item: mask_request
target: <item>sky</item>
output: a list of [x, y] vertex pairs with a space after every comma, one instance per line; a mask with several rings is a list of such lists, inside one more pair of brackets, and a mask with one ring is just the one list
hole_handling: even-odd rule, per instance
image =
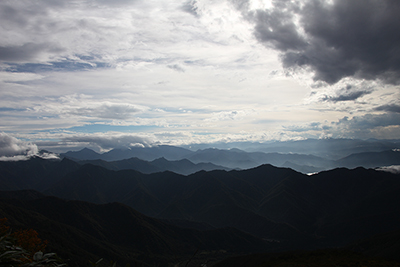
[[73, 0], [1, 0], [0, 6], [0, 156], [22, 153], [35, 153], [40, 149], [59, 152], [87, 146], [103, 152], [117, 147], [188, 144], [222, 142], [258, 142], [296, 140], [309, 138], [400, 139], [400, 1], [394, 0], [185, 0]]

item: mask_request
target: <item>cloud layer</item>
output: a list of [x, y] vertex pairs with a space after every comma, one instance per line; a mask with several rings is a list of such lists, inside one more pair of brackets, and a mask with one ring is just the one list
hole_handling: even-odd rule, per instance
[[397, 138], [400, 134], [400, 122], [398, 118], [400, 103], [399, 1], [385, 0], [348, 1], [342, 0], [221, 0], [139, 1], [135, 0], [41, 1], [18, 0], [0, 2], [0, 131], [37, 144], [41, 148], [61, 150], [73, 147], [90, 146], [103, 151], [116, 146], [197, 143], [280, 140], [333, 137], [360, 138]]

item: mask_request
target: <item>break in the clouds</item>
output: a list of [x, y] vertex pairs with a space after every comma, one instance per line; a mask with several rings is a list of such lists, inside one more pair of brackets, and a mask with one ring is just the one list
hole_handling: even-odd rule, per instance
[[371, 80], [380, 79], [385, 83], [396, 84], [400, 83], [400, 55], [399, 51], [400, 41], [399, 33], [400, 29], [400, 1], [386, 0], [376, 0], [354, 1], [341, 0], [327, 1], [309, 0], [311, 1], [273, 1], [273, 8], [266, 10], [255, 10], [251, 16], [255, 23], [255, 34], [258, 40], [267, 46], [281, 51], [281, 58], [284, 68], [308, 68], [314, 72], [314, 80], [319, 80], [333, 84], [346, 77], [352, 77]]
[[135, 0], [39, 1], [18, 0], [0, 2], [0, 131], [23, 140], [30, 140], [41, 148], [54, 149], [88, 146], [104, 151], [114, 147], [122, 147], [132, 145], [174, 144], [282, 140], [333, 137], [360, 138], [392, 138], [400, 135], [399, 108], [400, 91], [399, 12], [400, 2], [389, 0], [346, 1], [342, 0], [219, 0], [143, 1]]

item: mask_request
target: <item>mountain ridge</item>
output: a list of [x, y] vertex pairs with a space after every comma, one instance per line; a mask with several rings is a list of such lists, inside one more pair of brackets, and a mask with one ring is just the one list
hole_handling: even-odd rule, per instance
[[[312, 173], [325, 170], [342, 167], [354, 168], [360, 166], [367, 168], [375, 167], [373, 168], [395, 165], [400, 165], [400, 152], [391, 149], [371, 152], [369, 151], [350, 154], [336, 160], [328, 159], [318, 156], [310, 154], [302, 154], [292, 153], [284, 154], [276, 152], [264, 153], [266, 152], [248, 152], [238, 149], [223, 150], [214, 148], [209, 148], [195, 151], [191, 151], [176, 147], [181, 153], [170, 154], [160, 148], [140, 148], [139, 153], [137, 148], [122, 150], [112, 150], [108, 153], [114, 154], [119, 160], [110, 159], [107, 153], [102, 154], [98, 154], [97, 160], [111, 161], [115, 163], [121, 160], [127, 160], [129, 155], [130, 156], [153, 163], [158, 159], [164, 158], [170, 162], [170, 166], [161, 170], [170, 170], [178, 172], [182, 174], [188, 174], [203, 169], [207, 170], [216, 169], [249, 169], [264, 164], [270, 164], [280, 167], [289, 167], [304, 173]], [[183, 160], [188, 160], [198, 165], [198, 169], [193, 167], [191, 170], [182, 170], [180, 167], [172, 166]], [[69, 152], [61, 155], [65, 157], [71, 157], [79, 152]], [[83, 160], [84, 156], [83, 154], [77, 157]], [[119, 151], [124, 151], [123, 154], [117, 155]], [[171, 145], [167, 151], [173, 150]], [[107, 166], [104, 162], [101, 166]], [[182, 166], [184, 162], [180, 162]]]

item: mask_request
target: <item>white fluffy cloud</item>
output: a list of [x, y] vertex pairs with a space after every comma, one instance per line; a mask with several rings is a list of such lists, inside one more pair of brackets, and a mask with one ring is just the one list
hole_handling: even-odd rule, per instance
[[393, 166], [388, 166], [377, 168], [377, 170], [389, 172], [393, 173], [398, 174], [400, 173], [400, 165], [391, 165]]
[[4, 159], [8, 157], [19, 156], [29, 156], [34, 155], [38, 153], [38, 147], [30, 142], [26, 142], [9, 135], [5, 133], [0, 133], [0, 156], [3, 160]]

